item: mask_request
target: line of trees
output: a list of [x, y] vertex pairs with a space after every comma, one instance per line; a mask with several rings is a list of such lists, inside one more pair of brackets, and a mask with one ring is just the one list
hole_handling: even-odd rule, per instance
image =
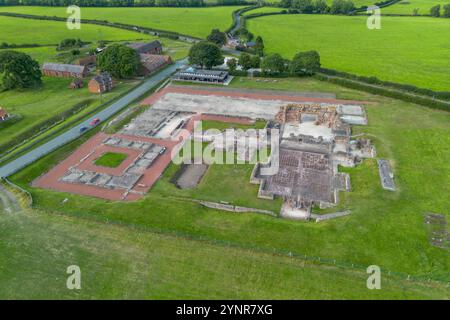
[[298, 13], [311, 14], [315, 13], [319, 14], [323, 13], [340, 14], [347, 14], [353, 12], [356, 8], [354, 4], [351, 0], [333, 0], [333, 1], [330, 7], [325, 0], [283, 0], [279, 3], [281, 7], [288, 8], [290, 13]]
[[[131, 7], [135, 6], [150, 7], [200, 7], [211, 6], [211, 4], [203, 0], [0, 0], [0, 6], [14, 6], [18, 5], [31, 6], [62, 6], [77, 5], [81, 7]], [[246, 4], [245, 0], [218, 0], [216, 5], [237, 5]]]
[[[434, 17], [440, 17], [441, 15], [441, 5], [439, 4], [434, 6], [430, 9], [430, 15]], [[450, 3], [442, 6], [443, 10], [443, 12], [442, 16], [446, 18], [450, 18]]]

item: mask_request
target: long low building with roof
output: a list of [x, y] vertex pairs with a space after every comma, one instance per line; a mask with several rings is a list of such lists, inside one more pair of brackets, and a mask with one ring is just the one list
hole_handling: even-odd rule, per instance
[[229, 79], [229, 73], [226, 71], [216, 70], [212, 70], [198, 69], [193, 67], [189, 67], [175, 74], [173, 78], [174, 80], [183, 81], [201, 82], [212, 83], [217, 83], [222, 84], [226, 83]]
[[80, 65], [65, 64], [53, 63], [44, 63], [42, 69], [43, 74], [47, 76], [57, 77], [72, 78], [83, 78], [87, 76], [88, 70], [86, 66]]

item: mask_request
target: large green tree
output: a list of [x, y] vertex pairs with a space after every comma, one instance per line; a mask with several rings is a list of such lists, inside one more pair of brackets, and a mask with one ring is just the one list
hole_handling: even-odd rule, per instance
[[213, 66], [220, 65], [224, 63], [224, 58], [220, 49], [217, 45], [211, 42], [205, 41], [201, 41], [192, 46], [189, 52], [189, 60], [190, 64], [197, 65], [202, 68], [206, 67], [208, 69], [212, 68]]
[[312, 75], [319, 70], [320, 66], [321, 66], [320, 61], [320, 56], [318, 52], [314, 51], [306, 51], [297, 53], [293, 59], [290, 64], [290, 72], [295, 75]]
[[444, 11], [443, 16], [446, 18], [450, 18], [450, 3], [443, 6]]
[[227, 40], [227, 37], [225, 33], [220, 31], [219, 29], [214, 29], [210, 32], [212, 33], [207, 37], [207, 40], [218, 45], [218, 46], [222, 46], [226, 44]]
[[264, 72], [267, 73], [280, 73], [285, 71], [285, 60], [278, 54], [273, 54], [266, 56], [263, 60], [261, 66]]
[[433, 6], [430, 10], [430, 15], [434, 17], [440, 17], [440, 11], [441, 7], [439, 3], [438, 5]]
[[40, 70], [38, 62], [34, 60], [28, 55], [21, 52], [9, 50], [0, 51], [0, 90], [7, 90], [17, 88], [30, 88], [41, 84], [41, 80], [42, 74]]
[[140, 64], [140, 59], [139, 55], [135, 50], [124, 45], [119, 44], [115, 44], [108, 47], [99, 55], [97, 60], [97, 64], [101, 71], [108, 71], [113, 77], [118, 78], [129, 78], [135, 76], [139, 68]]

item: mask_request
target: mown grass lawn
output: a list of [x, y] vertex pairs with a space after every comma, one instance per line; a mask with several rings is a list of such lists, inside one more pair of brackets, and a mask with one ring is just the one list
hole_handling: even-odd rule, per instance
[[[218, 28], [225, 31], [232, 23], [232, 12], [240, 8], [235, 6], [226, 6], [224, 7], [192, 8], [89, 8], [85, 7], [81, 9], [81, 18], [85, 19], [106, 20], [110, 22], [116, 22], [157, 29], [162, 30], [171, 31], [198, 37], [205, 38], [213, 28]], [[42, 15], [64, 17], [68, 17], [65, 7], [0, 7], [0, 12], [10, 12], [37, 15]], [[87, 27], [86, 23], [82, 28]]]
[[[29, 183], [67, 155], [75, 146], [69, 145], [41, 160], [12, 177], [14, 181], [32, 192], [36, 208], [82, 218], [116, 222], [149, 230], [223, 242], [249, 248], [256, 248], [333, 259], [341, 263], [365, 266], [377, 263], [385, 271], [399, 272], [426, 279], [431, 278], [449, 282], [450, 258], [448, 251], [430, 246], [427, 229], [423, 221], [425, 212], [435, 212], [444, 214], [449, 218], [450, 199], [446, 196], [450, 190], [450, 164], [447, 160], [450, 156], [450, 114], [400, 101], [367, 94], [310, 79], [284, 79], [277, 82], [265, 83], [250, 79], [235, 79], [231, 85], [235, 87], [250, 87], [264, 89], [335, 92], [339, 97], [367, 100], [372, 102], [366, 107], [369, 119], [369, 126], [354, 127], [354, 133], [366, 132], [375, 143], [379, 157], [390, 159], [393, 165], [398, 192], [385, 191], [381, 187], [375, 160], [368, 160], [356, 168], [347, 170], [351, 176], [352, 190], [345, 197], [345, 208], [351, 210], [351, 216], [321, 223], [309, 223], [292, 221], [256, 214], [234, 214], [207, 209], [195, 203], [174, 197], [168, 198], [167, 180], [174, 170], [171, 166], [146, 197], [139, 201], [128, 203], [114, 202], [29, 187]], [[248, 189], [249, 172], [243, 167], [236, 172], [224, 166], [206, 174], [196, 192], [204, 188], [203, 195], [217, 196], [241, 205], [249, 204], [250, 199], [257, 200]]]
[[127, 155], [122, 153], [107, 152], [102, 155], [97, 159], [94, 162], [95, 165], [100, 166], [114, 168], [118, 167], [127, 157]]
[[253, 34], [263, 36], [267, 53], [279, 53], [290, 60], [298, 51], [311, 50], [317, 50], [320, 54], [322, 63], [324, 67], [366, 76], [375, 76], [383, 80], [409, 84], [441, 91], [450, 91], [448, 52], [450, 48], [450, 37], [440, 36], [450, 30], [450, 19], [439, 19], [423, 17], [381, 17], [381, 30], [369, 30], [366, 26], [366, 17], [360, 16], [299, 15], [276, 15], [251, 19], [247, 21], [248, 28]]

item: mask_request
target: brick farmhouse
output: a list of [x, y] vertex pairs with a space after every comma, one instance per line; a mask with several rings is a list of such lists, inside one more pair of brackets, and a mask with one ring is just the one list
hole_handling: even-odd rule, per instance
[[93, 93], [102, 93], [107, 92], [112, 90], [114, 86], [113, 80], [111, 76], [108, 72], [104, 72], [96, 76], [89, 81], [88, 86], [89, 91]]

